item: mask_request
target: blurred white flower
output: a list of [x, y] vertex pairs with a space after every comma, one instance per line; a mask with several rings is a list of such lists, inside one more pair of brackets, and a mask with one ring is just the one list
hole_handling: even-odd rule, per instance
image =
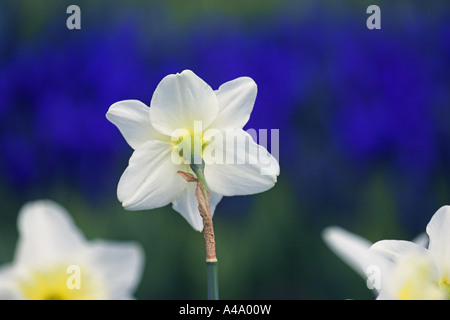
[[185, 181], [177, 172], [181, 171], [194, 174], [189, 164], [204, 164], [204, 174], [210, 197], [211, 214], [223, 196], [246, 195], [266, 191], [275, 185], [279, 171], [278, 161], [263, 147], [255, 143], [250, 135], [242, 129], [249, 119], [257, 93], [256, 83], [249, 77], [241, 77], [223, 84], [216, 91], [190, 70], [186, 70], [179, 74], [171, 74], [162, 79], [152, 96], [150, 107], [137, 100], [119, 101], [111, 106], [106, 115], [107, 119], [117, 126], [127, 142], [134, 150], [127, 167], [120, 179], [117, 191], [118, 198], [126, 210], [142, 210], [160, 207], [169, 204], [185, 218], [195, 230], [202, 231], [203, 225], [195, 195], [196, 184]]
[[80, 231], [75, 225], [67, 211], [55, 202], [48, 200], [43, 200], [25, 204], [19, 212], [18, 220], [19, 238], [13, 262], [0, 268], [0, 299], [56, 300], [127, 299], [132, 299], [134, 291], [139, 283], [142, 273], [144, 256], [141, 247], [135, 243], [128, 243], [99, 240], [87, 241]]
[[[367, 240], [346, 231], [338, 227], [329, 227], [324, 230], [323, 237], [325, 241], [333, 251], [364, 277], [370, 277], [369, 268], [374, 266], [379, 269], [379, 286], [375, 286], [378, 292], [377, 299], [398, 300], [427, 300], [450, 299], [450, 206], [443, 206], [434, 215], [426, 227], [426, 232], [429, 238], [428, 246], [421, 236], [415, 241], [393, 240], [382, 240], [371, 245]], [[370, 287], [368, 278], [368, 287]]]

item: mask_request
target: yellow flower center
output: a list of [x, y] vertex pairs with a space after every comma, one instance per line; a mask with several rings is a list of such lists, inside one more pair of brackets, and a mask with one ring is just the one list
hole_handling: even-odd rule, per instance
[[447, 298], [450, 299], [450, 281], [447, 274], [441, 280], [439, 283], [439, 286], [444, 289], [446, 290], [447, 294]]
[[394, 277], [391, 281], [398, 291], [397, 290], [396, 298], [402, 300], [440, 300], [448, 298], [448, 281], [446, 277], [439, 281], [434, 268], [434, 262], [429, 257], [417, 254], [411, 254], [401, 259], [395, 271]]
[[203, 132], [197, 128], [193, 130], [187, 130], [181, 129], [176, 134], [175, 138], [172, 138], [172, 143], [177, 153], [180, 157], [184, 159], [183, 163], [190, 164], [194, 163], [199, 165], [202, 161], [203, 148], [208, 144], [203, 138]]
[[37, 269], [33, 271], [28, 275], [19, 281], [19, 287], [25, 299], [30, 300], [80, 300], [105, 299], [104, 291], [99, 284], [99, 279], [95, 279], [87, 274], [85, 269], [75, 265], [59, 265], [53, 267]]
[[425, 283], [417, 283], [415, 279], [411, 279], [410, 281], [406, 282], [399, 292], [398, 298], [401, 300], [439, 300], [446, 299], [445, 293], [441, 289], [437, 284], [433, 282]]

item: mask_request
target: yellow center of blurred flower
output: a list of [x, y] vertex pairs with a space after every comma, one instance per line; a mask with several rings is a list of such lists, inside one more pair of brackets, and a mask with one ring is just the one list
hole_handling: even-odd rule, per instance
[[27, 277], [22, 279], [19, 286], [25, 299], [30, 300], [81, 300], [104, 299], [104, 292], [99, 284], [99, 280], [91, 277], [85, 274], [85, 269], [75, 265], [60, 265], [55, 267], [35, 270], [30, 273]]
[[398, 288], [397, 295], [397, 299], [404, 300], [440, 300], [448, 298], [446, 287], [447, 280], [445, 278], [439, 282], [434, 271], [433, 265], [433, 261], [426, 256], [414, 254], [402, 258], [398, 266], [394, 278], [395, 284]]
[[450, 281], [447, 275], [444, 277], [443, 277], [439, 283], [439, 285], [447, 291], [447, 295], [449, 300], [450, 298]]
[[445, 294], [440, 286], [433, 282], [425, 283], [418, 283], [413, 279], [409, 280], [401, 289], [399, 293], [399, 300], [439, 300], [446, 299]]

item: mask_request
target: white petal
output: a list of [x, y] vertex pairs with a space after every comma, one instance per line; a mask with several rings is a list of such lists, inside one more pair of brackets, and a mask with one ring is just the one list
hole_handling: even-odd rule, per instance
[[435, 213], [426, 227], [426, 231], [429, 236], [429, 249], [432, 253], [436, 260], [441, 273], [443, 274], [447, 273], [450, 274], [450, 206], [443, 206]]
[[[189, 223], [196, 231], [203, 231], [203, 221], [198, 209], [198, 201], [195, 195], [196, 183], [189, 183], [187, 188], [173, 201], [173, 209], [180, 213]], [[215, 208], [222, 198], [222, 196], [212, 192], [210, 192], [210, 197], [209, 201], [212, 217], [214, 214]]]
[[325, 229], [322, 234], [324, 240], [333, 252], [337, 255], [357, 272], [364, 278], [368, 278], [366, 273], [371, 266], [376, 266], [380, 268], [380, 270], [384, 269], [386, 263], [383, 258], [374, 253], [369, 250], [371, 243], [365, 239], [355, 234], [349, 232], [339, 227], [332, 226]]
[[[244, 131], [240, 130], [229, 130], [224, 134], [227, 138], [225, 142], [220, 139], [216, 139], [204, 149], [210, 148], [215, 151], [208, 154], [204, 150], [205, 170], [205, 177], [208, 188], [214, 192], [225, 196], [244, 195], [259, 193], [267, 190], [273, 187], [276, 182], [279, 171], [279, 165], [277, 160], [263, 147], [255, 143], [250, 135]], [[230, 146], [230, 138], [235, 139]], [[214, 153], [214, 157], [210, 156]]]
[[154, 128], [164, 134], [171, 136], [175, 130], [180, 129], [193, 130], [195, 121], [201, 121], [202, 129], [207, 128], [217, 115], [218, 111], [218, 104], [216, 96], [211, 87], [190, 70], [186, 70], [179, 74], [172, 74], [165, 77], [158, 85], [152, 97], [150, 108], [150, 120]]
[[172, 144], [154, 140], [146, 142], [138, 147], [134, 152], [130, 158], [129, 165], [124, 172], [119, 181], [117, 193], [119, 199], [126, 210], [142, 210], [155, 208], [164, 206], [168, 204], [186, 187], [187, 183], [182, 177], [177, 174], [177, 170], [185, 171], [185, 166], [176, 164], [171, 160]]
[[122, 134], [129, 145], [134, 149], [145, 142], [151, 140], [157, 140], [170, 141], [170, 137], [163, 135], [152, 127], [150, 120], [149, 112], [150, 108], [138, 100], [125, 100], [112, 104], [106, 115], [107, 119], [115, 125]]
[[64, 208], [52, 201], [48, 200], [42, 200], [29, 203], [23, 206], [19, 213], [18, 221], [18, 225], [20, 236], [16, 251], [15, 262], [19, 264], [34, 265], [59, 261], [70, 255], [83, 249], [86, 245], [86, 241], [83, 235], [75, 225], [70, 215]]
[[213, 192], [209, 192], [210, 196], [209, 201], [210, 201], [209, 203], [211, 211], [212, 218], [214, 216], [215, 210], [218, 204], [221, 200], [223, 197], [223, 196]]
[[136, 243], [117, 242], [98, 240], [90, 242], [88, 253], [91, 267], [95, 266], [98, 273], [104, 279], [103, 283], [107, 286], [109, 294], [109, 299], [126, 299], [131, 298], [141, 279], [144, 263], [144, 254], [140, 245]]
[[0, 300], [19, 300], [23, 299], [23, 296], [16, 280], [16, 269], [13, 265], [7, 264], [9, 265], [4, 265], [0, 267]]
[[424, 232], [423, 232], [419, 234], [411, 241], [421, 246], [427, 248], [429, 243], [429, 239], [428, 235]]
[[398, 260], [403, 255], [416, 252], [420, 254], [420, 253], [427, 254], [427, 249], [422, 246], [417, 244], [413, 242], [401, 240], [382, 240], [373, 244], [370, 249], [372, 251], [382, 255], [391, 260], [394, 261]]
[[220, 128], [224, 129], [229, 127], [242, 129], [249, 119], [253, 108], [257, 93], [257, 85], [250, 77], [241, 77], [228, 82], [227, 82], [220, 86], [218, 90], [215, 91], [217, 98], [219, 107], [219, 111], [217, 117], [210, 126], [213, 128]]

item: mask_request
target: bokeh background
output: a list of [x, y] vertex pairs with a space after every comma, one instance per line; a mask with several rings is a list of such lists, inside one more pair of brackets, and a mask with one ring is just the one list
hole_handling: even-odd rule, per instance
[[[280, 175], [275, 188], [254, 196], [224, 198], [218, 206], [214, 217], [219, 265], [220, 297], [226, 299], [373, 299], [373, 294], [365, 287], [365, 281], [329, 250], [321, 238], [322, 229], [331, 225], [339, 225], [372, 241], [389, 238], [409, 240], [422, 232], [432, 215], [442, 206], [450, 203], [450, 8], [448, 1], [280, 1], [276, 0], [156, 1], [106, 1], [19, 0], [0, 2], [0, 264], [12, 261], [17, 238], [16, 218], [20, 207], [27, 201], [46, 198], [55, 200], [67, 208], [88, 239], [134, 240], [142, 244], [146, 255], [146, 266], [135, 296], [139, 299], [206, 299], [206, 285], [203, 236], [194, 230], [170, 207], [140, 212], [125, 212], [116, 198], [117, 183], [132, 152], [119, 132], [104, 116], [110, 105], [122, 99], [138, 99], [148, 104], [156, 85], [165, 75], [191, 69], [214, 88], [239, 76], [250, 76], [258, 85], [258, 96], [247, 128], [280, 129]], [[81, 30], [68, 30], [66, 9], [71, 3], [81, 7]], [[381, 30], [368, 30], [366, 9], [371, 3], [381, 7]]]

